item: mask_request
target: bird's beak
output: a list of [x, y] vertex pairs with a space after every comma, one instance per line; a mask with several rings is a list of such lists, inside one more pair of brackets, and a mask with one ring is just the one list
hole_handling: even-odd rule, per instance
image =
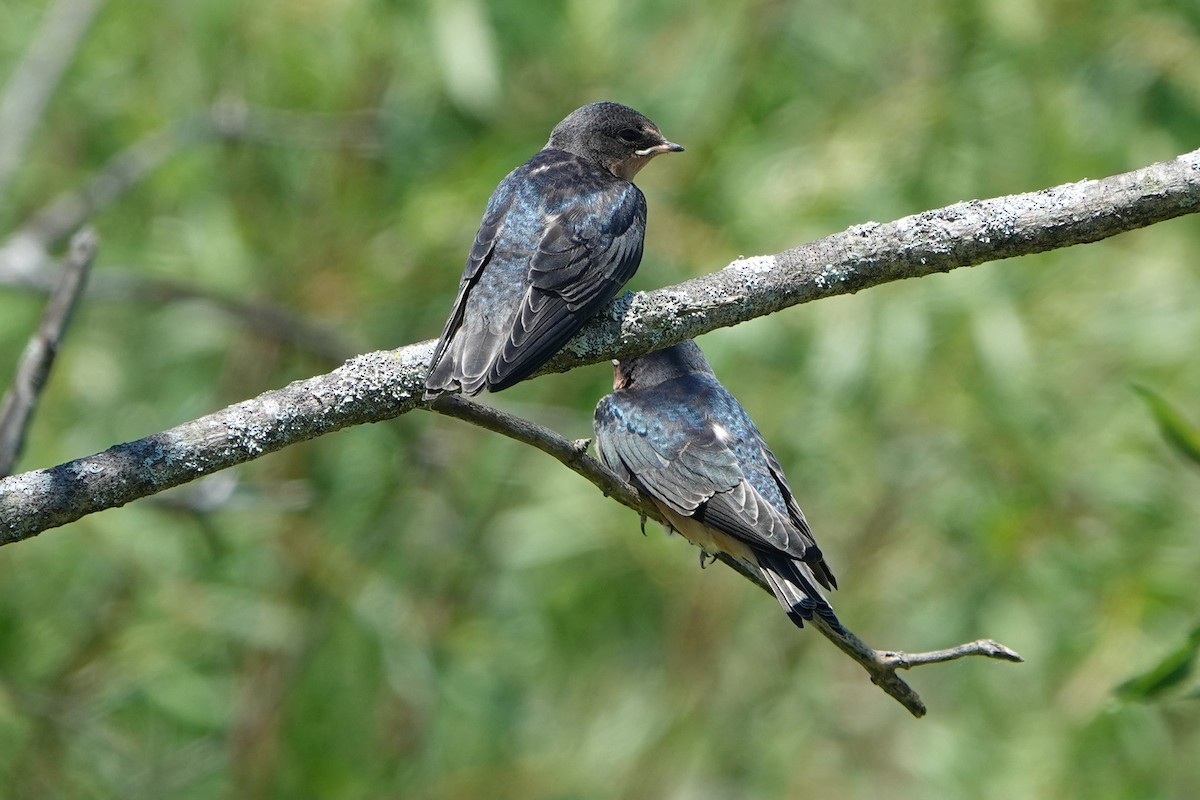
[[662, 143], [650, 147], [635, 151], [635, 156], [646, 158], [669, 152], [684, 152], [684, 147], [678, 144], [664, 140]]

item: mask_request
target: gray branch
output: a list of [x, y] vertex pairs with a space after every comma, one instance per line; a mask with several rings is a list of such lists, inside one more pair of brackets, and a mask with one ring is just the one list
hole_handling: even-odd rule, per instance
[[206, 111], [174, 121], [138, 140], [114, 156], [81, 186], [63, 193], [36, 214], [11, 239], [27, 239], [43, 249], [77, 228], [98, 211], [109, 206], [179, 154], [193, 147], [216, 141], [246, 141], [321, 149], [347, 149], [370, 155], [380, 152], [382, 116], [374, 111], [322, 114], [274, 109], [248, 105], [238, 98], [226, 97], [215, 102]]
[[[324, 149], [348, 149], [370, 156], [381, 150], [383, 116], [373, 111], [326, 114], [287, 111], [248, 105], [236, 97], [225, 97], [202, 112], [172, 122], [143, 137], [112, 157], [80, 186], [60, 194], [0, 244], [0, 284], [50, 293], [57, 284], [63, 268], [47, 252], [55, 243], [130, 191], [175, 157], [190, 148], [214, 141], [245, 141]], [[338, 363], [356, 351], [343, 335], [270, 303], [224, 296], [211, 290], [174, 281], [148, 279], [131, 271], [122, 272], [110, 267], [89, 286], [89, 297], [160, 303], [195, 300], [213, 307], [264, 336], [286, 343]], [[0, 112], [0, 152], [7, 144]]]
[[[106, 270], [89, 281], [85, 295], [89, 302], [130, 302], [147, 304], [157, 308], [165, 304], [194, 302], [211, 308], [260, 336], [285, 344], [334, 364], [341, 363], [363, 349], [355, 346], [353, 339], [333, 326], [309, 319], [281, 305], [258, 299], [248, 299], [177, 280], [149, 278], [133, 270], [106, 265]], [[61, 280], [65, 267], [36, 250], [36, 261], [24, 260], [25, 265], [37, 264], [33, 269], [10, 268], [22, 259], [6, 258], [6, 251], [0, 248], [0, 287], [12, 286], [27, 291], [50, 294]]]
[[[1101, 239], [1200, 210], [1200, 150], [1178, 158], [1102, 180], [1073, 183], [1033, 193], [962, 203], [883, 224], [868, 223], [773, 256], [740, 259], [716, 273], [652, 292], [624, 295], [607, 314], [589, 324], [544, 370], [565, 371], [576, 366], [644, 352], [818, 298], [854, 292], [873, 285]], [[16, 542], [103, 509], [114, 507], [349, 425], [392, 419], [419, 406], [432, 341], [359, 356], [330, 373], [299, 381], [157, 434], [54, 467], [0, 479], [0, 544]]]
[[0, 405], [0, 477], [9, 474], [23, 447], [25, 435], [59, 349], [61, 341], [85, 286], [98, 244], [98, 238], [92, 229], [86, 228], [74, 236], [59, 281], [52, 293], [40, 324], [27, 345], [18, 366], [11, 388]]

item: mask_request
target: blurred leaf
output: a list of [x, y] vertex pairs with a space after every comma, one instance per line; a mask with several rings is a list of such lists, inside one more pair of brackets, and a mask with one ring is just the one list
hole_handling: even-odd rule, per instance
[[171, 715], [183, 723], [205, 729], [227, 725], [232, 714], [230, 705], [226, 700], [232, 690], [228, 677], [208, 675], [184, 665], [174, 665], [172, 669], [146, 684], [143, 690], [151, 701], [164, 712]]
[[1200, 627], [1196, 627], [1190, 634], [1184, 643], [1162, 659], [1149, 670], [1122, 683], [1116, 689], [1117, 696], [1127, 701], [1149, 701], [1157, 698], [1170, 689], [1178, 685], [1188, 678], [1192, 671], [1200, 644]]
[[1132, 388], [1143, 398], [1159, 426], [1164, 438], [1188, 459], [1200, 466], [1200, 429], [1187, 420], [1179, 410], [1154, 390], [1140, 384], [1134, 384]]

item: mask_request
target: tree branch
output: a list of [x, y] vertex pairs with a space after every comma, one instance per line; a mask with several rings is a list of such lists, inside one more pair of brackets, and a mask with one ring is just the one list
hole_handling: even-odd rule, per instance
[[[372, 154], [381, 151], [380, 114], [373, 111], [327, 114], [296, 112], [251, 106], [236, 98], [221, 98], [203, 112], [174, 121], [136, 141], [112, 157], [77, 188], [61, 193], [0, 244], [0, 283], [48, 292], [58, 283], [62, 268], [46, 252], [59, 240], [118, 199], [182, 151], [212, 141], [250, 141], [316, 148], [341, 148]], [[223, 296], [213, 291], [173, 281], [148, 279], [131, 272], [123, 274], [109, 268], [90, 288], [88, 294], [103, 298], [130, 299], [158, 303], [191, 299], [206, 303], [264, 336], [289, 344], [338, 363], [357, 352], [343, 335], [310, 322], [278, 305]], [[5, 147], [4, 126], [0, 122], [0, 152]]]
[[[462, 420], [532, 446], [552, 456], [569, 469], [584, 477], [606, 495], [637, 512], [642, 519], [651, 518], [669, 528], [669, 523], [653, 505], [642, 503], [636, 492], [600, 463], [585, 453], [590, 440], [570, 441], [553, 431], [503, 411], [454, 396], [442, 396], [429, 405], [433, 411]], [[1007, 647], [991, 640], [978, 640], [942, 650], [914, 654], [871, 648], [844, 626], [835, 628], [817, 616], [810, 624], [866, 670], [875, 684], [900, 703], [916, 717], [924, 716], [926, 708], [919, 695], [897, 674], [897, 670], [954, 660], [974, 655], [1015, 662], [1023, 661], [1019, 654]], [[769, 594], [770, 590], [756, 566], [723, 553], [718, 558]]]
[[544, 371], [561, 372], [582, 364], [639, 354], [789, 307], [830, 296], [853, 293], [872, 286], [1100, 240], [1200, 210], [1200, 149], [1167, 161], [1100, 180], [1085, 180], [1029, 193], [963, 202], [885, 223], [869, 222], [775, 255], [739, 259], [721, 270], [662, 290], [621, 297], [610, 314], [586, 328]]
[[98, 246], [98, 238], [93, 230], [86, 228], [73, 237], [60, 279], [51, 296], [40, 324], [25, 349], [11, 388], [0, 405], [0, 477], [8, 474], [23, 448], [26, 432], [58, 351], [60, 343], [83, 289]]
[[[304, 317], [283, 306], [257, 299], [246, 299], [176, 280], [148, 278], [132, 270], [106, 265], [106, 270], [89, 281], [85, 296], [90, 301], [126, 302], [143, 303], [156, 307], [169, 303], [194, 302], [210, 307], [258, 335], [290, 346], [335, 364], [343, 362], [361, 350], [349, 336], [331, 326]], [[63, 274], [63, 266], [39, 255], [34, 263], [41, 265], [29, 270], [20, 265], [22, 258], [7, 258], [0, 250], [0, 286], [13, 286], [31, 292], [51, 293]]]
[[97, 211], [110, 205], [164, 164], [186, 149], [213, 141], [252, 141], [323, 149], [344, 148], [371, 154], [380, 151], [379, 114], [373, 111], [327, 114], [289, 111], [251, 106], [239, 99], [230, 97], [217, 100], [206, 111], [174, 121], [138, 140], [111, 158], [80, 187], [63, 193], [32, 217], [12, 239], [27, 238], [44, 249], [85, 222]]
[[638, 495], [613, 473], [586, 453], [591, 439], [568, 440], [555, 432], [533, 422], [459, 396], [439, 396], [431, 402], [430, 408], [443, 415], [453, 417], [532, 446], [550, 455], [597, 487], [603, 494], [632, 509], [644, 517], [652, 518], [666, 526], [667, 522], [655, 506], [642, 503]]
[[[609, 312], [592, 321], [543, 371], [565, 371], [579, 365], [642, 353], [817, 298], [853, 292], [882, 283], [1100, 239], [1200, 210], [1200, 150], [1178, 158], [1098, 181], [1084, 181], [1026, 194], [957, 204], [884, 224], [868, 223], [776, 255], [741, 259], [715, 273], [652, 292], [623, 295]], [[418, 406], [433, 341], [358, 356], [331, 373], [299, 381], [158, 434], [61, 465], [0, 479], [0, 544], [13, 543], [94, 512], [113, 507], [346, 426], [394, 418]]]

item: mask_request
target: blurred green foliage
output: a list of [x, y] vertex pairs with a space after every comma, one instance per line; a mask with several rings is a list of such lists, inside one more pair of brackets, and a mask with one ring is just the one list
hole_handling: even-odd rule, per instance
[[[654, 529], [643, 539], [634, 516], [540, 453], [450, 420], [416, 412], [389, 424], [340, 432], [237, 468], [230, 498], [204, 514], [142, 501], [0, 551], [0, 792], [12, 797], [463, 798], [1008, 797], [1179, 798], [1200, 795], [1200, 718], [1194, 677], [1130, 703], [1115, 688], [1194, 646], [1200, 561], [1198, 475], [1166, 445], [1130, 382], [1153, 386], [1195, 420], [1200, 396], [1200, 221], [1184, 218], [1112, 240], [827, 300], [705, 336], [700, 344], [774, 446], [843, 586], [832, 598], [844, 622], [877, 647], [922, 650], [989, 635], [1023, 652], [1025, 665], [964, 661], [912, 673], [931, 715], [914, 721], [819, 635], [794, 630], [771, 599], [726, 569], [697, 570], [695, 551]], [[688, 149], [641, 174], [650, 209], [645, 261], [631, 288], [654, 288], [874, 219], [1132, 169], [1194, 148], [1200, 124], [1200, 5], [1178, 2], [783, 3], [766, 0], [613, 2], [211, 1], [105, 5], [52, 102], [0, 214], [0, 239], [129, 144], [222, 98], [328, 116], [378, 110], [380, 149], [303, 146], [282, 123], [276, 136], [187, 148], [93, 220], [103, 239], [94, 279], [121, 271], [284, 306], [373, 350], [437, 335], [487, 195], [502, 176], [540, 147], [553, 124], [577, 105], [607, 97], [638, 107]], [[203, 302], [118, 302], [97, 297], [82, 305], [40, 407], [21, 468], [43, 467], [156, 431], [331, 366], [323, 358], [260, 335]], [[611, 376], [602, 365], [523, 384], [489, 401], [580, 438]], [[9, 375], [44, 303], [38, 295], [0, 288], [0, 377]], [[0, 81], [12, 73], [45, 11], [44, 2], [0, 3]]]
[[1200, 429], [1191, 423], [1176, 406], [1149, 387], [1135, 384], [1133, 388], [1143, 399], [1157, 423], [1164, 438], [1186, 459], [1200, 467]]

